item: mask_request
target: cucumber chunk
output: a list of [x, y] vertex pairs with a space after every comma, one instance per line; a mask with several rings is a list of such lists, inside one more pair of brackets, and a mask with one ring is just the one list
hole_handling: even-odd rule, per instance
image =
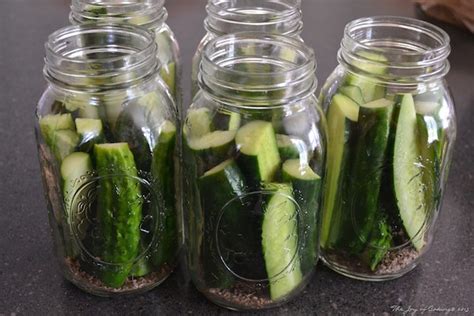
[[74, 122], [70, 113], [65, 114], [56, 114], [48, 115], [44, 116], [39, 119], [39, 124], [42, 135], [47, 143], [51, 142], [54, 137], [54, 133], [59, 130], [75, 130]]
[[271, 123], [264, 121], [260, 121], [256, 120], [246, 124], [238, 130], [235, 138], [237, 150], [240, 152], [237, 161], [246, 178], [250, 185], [259, 186], [260, 182], [268, 182], [272, 181], [280, 165], [280, 160], [275, 133]]
[[45, 142], [53, 153], [58, 161], [61, 162], [65, 157], [74, 152], [79, 141], [79, 137], [75, 131], [75, 126], [71, 114], [67, 113], [68, 114], [63, 114], [47, 115], [39, 119], [40, 130]]
[[[365, 103], [384, 97], [386, 89], [375, 81], [367, 77], [351, 73], [346, 76], [346, 84], [359, 87], [362, 93], [363, 99]], [[367, 73], [368, 76], [385, 74], [389, 68], [385, 64], [389, 61], [383, 55], [374, 53], [364, 52], [363, 51], [356, 54], [364, 58], [364, 60], [354, 60], [353, 65], [358, 68]]]
[[197, 109], [191, 109], [188, 111], [187, 118], [185, 124], [183, 133], [189, 138], [200, 137], [211, 132], [212, 128], [212, 118], [211, 111], [207, 108], [199, 108]]
[[160, 75], [161, 77], [168, 87], [172, 96], [175, 97], [176, 95], [176, 67], [174, 62], [169, 62], [166, 66], [162, 66], [160, 70]]
[[80, 138], [79, 147], [82, 151], [88, 152], [92, 150], [94, 144], [104, 142], [104, 137], [102, 121], [99, 119], [93, 119], [77, 118], [75, 121], [77, 133], [78, 133]]
[[158, 142], [153, 151], [151, 172], [157, 183], [157, 191], [160, 192], [164, 202], [163, 219], [162, 229], [160, 229], [160, 233], [157, 239], [157, 243], [154, 248], [152, 260], [155, 267], [160, 267], [165, 263], [172, 264], [178, 247], [178, 231], [177, 214], [175, 196], [175, 158], [176, 126], [171, 122], [166, 120], [161, 127]]
[[344, 86], [339, 89], [339, 92], [350, 98], [355, 102], [360, 105], [364, 103], [364, 99], [360, 88], [357, 86]]
[[264, 215], [262, 226], [262, 246], [266, 269], [270, 284], [270, 296], [272, 300], [278, 300], [284, 297], [290, 293], [301, 284], [303, 277], [301, 271], [298, 255], [298, 230], [297, 213], [294, 202], [292, 200], [292, 188], [290, 184], [280, 184], [273, 183], [265, 185], [265, 189], [274, 191], [274, 194], [268, 199]]
[[75, 151], [76, 147], [79, 142], [79, 136], [74, 131], [70, 130], [58, 130], [53, 134], [53, 138], [50, 140], [51, 144], [50, 146], [52, 150], [58, 161], [62, 161], [66, 157]]
[[225, 108], [220, 108], [216, 114], [214, 118], [213, 125], [216, 129], [225, 130], [236, 130], [240, 127], [241, 123], [241, 114], [239, 113], [230, 111]]
[[346, 247], [350, 253], [360, 253], [367, 243], [379, 209], [379, 197], [383, 172], [386, 159], [387, 148], [389, 140], [390, 127], [394, 102], [383, 98], [363, 105], [360, 109], [357, 127], [357, 134], [351, 168], [346, 171], [351, 173], [347, 191], [345, 210], [346, 216], [341, 219], [345, 228], [341, 232], [338, 241], [341, 247]]
[[422, 178], [424, 186], [426, 209], [427, 214], [431, 214], [435, 209], [441, 198], [441, 192], [439, 192], [440, 173], [441, 165], [440, 167], [441, 146], [438, 123], [436, 121], [433, 116], [425, 116], [417, 115], [418, 146], [419, 146], [422, 171]]
[[[217, 224], [223, 208], [227, 203], [235, 198], [243, 195], [245, 191], [244, 177], [233, 159], [229, 159], [207, 171], [199, 179], [199, 185], [201, 197], [201, 202], [204, 219], [204, 236], [200, 246], [202, 253], [204, 278], [212, 287], [225, 288], [230, 286], [233, 281], [233, 277], [221, 261], [216, 242], [216, 234]], [[236, 229], [240, 232], [242, 227], [251, 224], [245, 221], [246, 218], [241, 209], [235, 205], [231, 204], [222, 215], [221, 221], [227, 226], [227, 232], [230, 237], [218, 241], [225, 245], [220, 249], [226, 250], [227, 248], [230, 252], [221, 254], [226, 258], [232, 252], [245, 254], [250, 245], [243, 244], [240, 240], [231, 239], [238, 234], [232, 234], [230, 230]], [[238, 271], [239, 267], [232, 266], [233, 271]]]
[[294, 159], [298, 158], [307, 159], [307, 152], [308, 150], [306, 145], [303, 140], [295, 137], [291, 137], [287, 135], [281, 134], [276, 135], [277, 144], [280, 156], [282, 160]]
[[317, 259], [318, 239], [317, 225], [319, 221], [318, 218], [321, 181], [320, 176], [315, 173], [306, 162], [302, 162], [298, 159], [292, 159], [284, 162], [282, 167], [283, 173], [283, 180], [292, 183], [294, 197], [302, 211], [301, 215], [304, 226], [304, 237], [300, 248], [301, 268], [304, 275], [313, 269]]
[[127, 279], [132, 267], [132, 260], [137, 257], [140, 245], [140, 225], [142, 218], [142, 202], [140, 184], [137, 180], [137, 171], [133, 155], [127, 143], [112, 143], [108, 144], [95, 144], [94, 153], [99, 182], [97, 197], [98, 211], [97, 217], [100, 239], [100, 257], [104, 262], [113, 263], [102, 266], [99, 275], [101, 280], [108, 286], [116, 288], [121, 287]]
[[[65, 158], [62, 162], [60, 170], [62, 181], [62, 190], [64, 199], [66, 215], [67, 219], [69, 236], [65, 236], [68, 239], [72, 238], [73, 233], [71, 225], [79, 225], [75, 228], [78, 234], [78, 236], [82, 241], [86, 236], [88, 227], [87, 214], [83, 212], [76, 212], [72, 214], [73, 207], [79, 207], [75, 205], [78, 201], [73, 200], [78, 190], [81, 189], [81, 183], [85, 183], [90, 176], [93, 169], [92, 161], [88, 153], [74, 152]], [[75, 243], [71, 240], [70, 247], [68, 255], [76, 257], [80, 252]], [[80, 194], [87, 194], [85, 191]]]
[[234, 143], [236, 131], [222, 131], [218, 130], [218, 131], [211, 132], [200, 137], [188, 138], [187, 140], [187, 144], [199, 160], [201, 166], [200, 170], [206, 170], [215, 166], [230, 156], [234, 148]]
[[349, 162], [349, 137], [352, 133], [355, 123], [358, 119], [359, 113], [359, 106], [350, 98], [341, 94], [336, 94], [333, 98], [329, 107], [328, 118], [328, 135], [327, 170], [323, 217], [321, 237], [321, 242], [322, 246], [329, 246], [330, 233], [335, 232], [336, 237], [338, 233], [336, 228], [332, 223], [337, 223], [341, 215], [340, 204], [340, 198], [338, 195], [343, 177], [343, 173]]
[[414, 102], [411, 94], [404, 94], [401, 98], [400, 107], [395, 138], [393, 162], [393, 184], [398, 210], [405, 229], [414, 246], [417, 250], [421, 250], [425, 244], [423, 230], [425, 222], [427, 218], [425, 197], [424, 199], [423, 168], [419, 158], [418, 143], [417, 120]]

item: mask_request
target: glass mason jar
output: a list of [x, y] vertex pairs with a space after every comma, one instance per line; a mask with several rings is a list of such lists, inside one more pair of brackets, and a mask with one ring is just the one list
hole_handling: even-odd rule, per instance
[[181, 97], [179, 83], [180, 75], [179, 50], [178, 43], [174, 34], [166, 22], [168, 15], [167, 11], [164, 5], [165, 0], [72, 0], [70, 19], [72, 24], [81, 24], [91, 22], [122, 24], [130, 24], [140, 26], [147, 29], [155, 35], [155, 39], [158, 45], [157, 55], [161, 65], [160, 75], [168, 86], [172, 95], [174, 96], [178, 107], [181, 105]]
[[321, 103], [327, 114], [329, 146], [328, 150], [321, 238], [321, 251], [323, 260], [330, 268], [349, 277], [366, 280], [384, 280], [396, 278], [408, 272], [415, 267], [432, 242], [435, 223], [440, 207], [452, 154], [456, 131], [455, 113], [452, 98], [444, 78], [450, 68], [447, 59], [450, 52], [449, 37], [444, 31], [433, 25], [416, 19], [397, 17], [371, 17], [352, 21], [346, 26], [338, 56], [339, 65], [328, 79], [321, 91]]
[[314, 93], [317, 83], [315, 75], [316, 64], [313, 51], [301, 42], [290, 37], [260, 33], [242, 33], [218, 37], [205, 47], [199, 78], [200, 89], [188, 111], [183, 129], [185, 206], [186, 211], [188, 260], [192, 278], [198, 290], [216, 304], [235, 310], [259, 309], [278, 305], [296, 296], [301, 291], [311, 275], [318, 256], [320, 185], [326, 146], [324, 113], [320, 110]]
[[44, 74], [48, 85], [39, 102], [36, 113], [36, 132], [40, 162], [51, 227], [62, 272], [67, 279], [87, 292], [103, 296], [141, 292], [155, 287], [169, 275], [176, 263], [177, 253], [182, 243], [182, 223], [175, 199], [178, 182], [175, 170], [179, 137], [175, 109], [167, 88], [159, 75], [160, 66], [156, 56], [156, 44], [151, 34], [145, 30], [131, 26], [97, 25], [65, 27], [50, 35], [46, 47]]
[[240, 32], [263, 32], [282, 35], [292, 36], [301, 40], [300, 35], [302, 31], [303, 27], [301, 5], [301, 0], [262, 0], [257, 2], [252, 0], [209, 0], [206, 7], [207, 15], [204, 24], [207, 33], [202, 39], [193, 58], [192, 65], [192, 95], [196, 95], [198, 88], [198, 77], [199, 67], [202, 57], [202, 51], [206, 44], [218, 36]]

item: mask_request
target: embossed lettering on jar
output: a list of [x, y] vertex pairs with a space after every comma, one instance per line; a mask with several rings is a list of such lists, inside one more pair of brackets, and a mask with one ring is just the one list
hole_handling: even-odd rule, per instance
[[325, 152], [325, 121], [314, 94], [316, 87], [315, 70], [316, 66], [313, 51], [301, 42], [290, 37], [255, 33], [228, 35], [213, 40], [205, 47], [199, 78], [200, 89], [188, 111], [183, 130], [185, 181], [184, 186], [186, 199], [188, 258], [192, 277], [196, 287], [212, 301], [227, 308], [240, 310], [273, 307], [287, 301], [300, 293], [313, 271], [318, 255], [320, 188]]
[[329, 132], [328, 160], [325, 187], [321, 240], [322, 258], [329, 267], [346, 276], [367, 280], [385, 280], [399, 277], [414, 268], [431, 244], [436, 220], [439, 212], [456, 135], [455, 115], [453, 101], [444, 78], [450, 68], [447, 59], [450, 52], [448, 35], [436, 26], [419, 20], [397, 17], [374, 17], [355, 20], [346, 26], [338, 56], [339, 65], [328, 79], [321, 92], [322, 105], [326, 109]]
[[198, 88], [198, 74], [204, 46], [218, 36], [240, 32], [263, 32], [294, 37], [301, 40], [300, 35], [303, 28], [301, 5], [301, 0], [262, 0], [257, 2], [252, 0], [209, 0], [206, 8], [207, 16], [204, 22], [204, 26], [207, 32], [198, 46], [192, 62], [192, 91], [193, 97], [197, 92]]
[[72, 0], [70, 19], [72, 24], [96, 23], [130, 24], [146, 28], [155, 35], [155, 39], [158, 46], [157, 55], [161, 65], [160, 74], [170, 90], [170, 92], [174, 97], [178, 107], [181, 105], [179, 86], [179, 50], [178, 43], [173, 32], [166, 23], [168, 15], [166, 8], [164, 6], [164, 0], [149, 0], [145, 1], [135, 0]]
[[141, 292], [155, 287], [172, 272], [180, 246], [180, 217], [175, 198], [176, 179], [175, 172], [175, 144], [179, 139], [173, 102], [159, 74], [160, 65], [156, 57], [156, 44], [152, 35], [145, 30], [130, 26], [89, 25], [64, 27], [51, 35], [47, 41], [44, 74], [49, 84], [38, 103], [36, 131], [41, 168], [52, 230], [58, 258], [64, 276], [83, 290], [102, 296]]

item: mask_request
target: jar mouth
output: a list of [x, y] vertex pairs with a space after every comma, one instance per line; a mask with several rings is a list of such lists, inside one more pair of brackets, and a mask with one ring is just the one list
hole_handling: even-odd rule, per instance
[[71, 5], [70, 21], [74, 24], [78, 24], [86, 22], [102, 22], [124, 24], [124, 23], [141, 26], [148, 28], [156, 27], [164, 22], [167, 18], [167, 11], [164, 6], [165, 0], [72, 0]]
[[[353, 72], [377, 76], [381, 79], [391, 80], [395, 78], [401, 78], [410, 81], [430, 80], [444, 76], [449, 71], [449, 64], [447, 58], [450, 53], [450, 39], [446, 32], [438, 27], [427, 22], [411, 18], [391, 16], [377, 16], [375, 17], [361, 18], [348, 23], [345, 28], [344, 35], [338, 55], [339, 62], [346, 65]], [[380, 67], [388, 68], [386, 73], [370, 73], [369, 69], [380, 69]], [[368, 65], [368, 67], [358, 67], [361, 65]]]
[[126, 84], [149, 75], [160, 65], [156, 57], [157, 45], [154, 40], [153, 35], [143, 29], [129, 25], [93, 24], [86, 25], [65, 27], [51, 34], [45, 44], [46, 55], [44, 72], [47, 79], [59, 83], [72, 86], [81, 86], [89, 88], [108, 87]]
[[198, 79], [200, 87], [221, 102], [251, 108], [261, 107], [265, 108], [285, 105], [296, 99], [303, 98], [314, 93], [317, 83], [315, 74], [316, 66], [314, 51], [299, 40], [286, 36], [252, 32], [254, 33], [239, 33], [222, 36], [211, 41], [205, 46]]
[[259, 0], [257, 5], [253, 0], [210, 0], [206, 7], [208, 15], [204, 22], [206, 29], [210, 32], [220, 35], [241, 32], [265, 32], [293, 36], [300, 34], [303, 27], [301, 5], [301, 0]]

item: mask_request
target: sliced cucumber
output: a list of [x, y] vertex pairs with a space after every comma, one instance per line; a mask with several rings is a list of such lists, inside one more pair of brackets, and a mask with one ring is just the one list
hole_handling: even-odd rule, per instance
[[280, 158], [277, 145], [275, 133], [271, 123], [257, 120], [246, 124], [237, 131], [236, 138], [236, 147], [239, 152], [238, 163], [246, 178], [251, 185], [259, 186], [260, 182], [268, 182], [272, 181], [280, 165]]
[[240, 127], [241, 123], [241, 117], [240, 113], [230, 111], [225, 108], [221, 108], [215, 115], [213, 125], [214, 125], [216, 129], [227, 130], [236, 130]]
[[174, 62], [169, 62], [166, 66], [162, 66], [160, 70], [160, 75], [168, 87], [172, 96], [175, 97], [176, 95], [176, 67]]
[[314, 267], [317, 259], [318, 239], [318, 234], [317, 229], [318, 223], [319, 205], [321, 182], [320, 176], [315, 173], [306, 162], [302, 162], [298, 159], [292, 159], [284, 162], [282, 167], [283, 173], [283, 180], [292, 183], [294, 197], [300, 207], [302, 212], [301, 216], [304, 229], [303, 233], [304, 237], [300, 248], [301, 268], [303, 274], [309, 273]]
[[153, 263], [156, 267], [160, 267], [167, 262], [171, 266], [176, 254], [178, 250], [178, 216], [176, 207], [175, 192], [175, 158], [176, 126], [170, 121], [166, 120], [161, 126], [158, 142], [153, 151], [151, 172], [157, 183], [156, 189], [160, 194], [164, 203], [164, 207], [162, 219], [161, 232], [158, 236], [154, 248], [152, 259]]
[[272, 300], [279, 300], [286, 296], [301, 284], [303, 278], [298, 257], [298, 230], [297, 211], [294, 203], [292, 199], [292, 188], [290, 184], [280, 184], [272, 183], [265, 186], [265, 189], [275, 191], [267, 202], [262, 225], [262, 246], [266, 269], [270, 284], [270, 296]]
[[[241, 233], [243, 227], [250, 224], [245, 222], [246, 216], [241, 212], [241, 208], [236, 207], [232, 204], [222, 213], [224, 207], [229, 202], [235, 198], [243, 195], [245, 191], [244, 177], [233, 159], [229, 159], [204, 173], [199, 179], [199, 185], [201, 197], [201, 203], [204, 219], [204, 237], [201, 244], [202, 256], [204, 260], [203, 269], [205, 281], [213, 287], [225, 288], [231, 285], [233, 281], [233, 277], [221, 261], [216, 242], [216, 231], [220, 216], [222, 212], [221, 222], [223, 222], [227, 229], [226, 234], [231, 237], [218, 241], [226, 246], [220, 248], [222, 249], [224, 258], [246, 253], [249, 245], [242, 244], [242, 240], [237, 240], [231, 238], [239, 234], [232, 234], [232, 230], [237, 230]], [[237, 267], [231, 266], [232, 271], [239, 271]], [[238, 266], [237, 259], [234, 263]]]
[[398, 210], [405, 229], [414, 246], [417, 250], [421, 250], [425, 244], [423, 229], [427, 218], [425, 197], [424, 199], [423, 168], [419, 158], [418, 141], [417, 120], [414, 102], [411, 94], [404, 94], [401, 98], [400, 107], [395, 138], [393, 162], [393, 184]]
[[70, 113], [65, 114], [52, 114], [44, 116], [39, 119], [39, 124], [42, 135], [48, 145], [51, 143], [54, 137], [54, 133], [59, 130], [75, 130], [74, 122]]
[[[61, 165], [62, 190], [65, 204], [65, 208], [68, 225], [77, 225], [75, 228], [79, 238], [82, 240], [86, 237], [88, 222], [87, 218], [88, 214], [79, 211], [72, 214], [73, 209], [79, 201], [75, 200], [75, 196], [79, 190], [84, 190], [81, 184], [87, 183], [87, 178], [91, 178], [91, 173], [93, 169], [92, 161], [89, 154], [81, 152], [74, 152], [64, 159]], [[73, 242], [72, 244], [74, 254], [68, 254], [75, 256], [79, 254], [79, 249], [75, 249]], [[81, 191], [81, 194], [88, 195], [85, 191]]]
[[[383, 85], [379, 84], [374, 80], [370, 79], [367, 77], [351, 73], [347, 75], [346, 84], [359, 87], [362, 93], [364, 102], [365, 103], [384, 97], [386, 89]], [[366, 59], [364, 60], [357, 60], [353, 61], [353, 65], [367, 73], [368, 76], [373, 75], [380, 75], [386, 73], [388, 69], [388, 65], [384, 65], [389, 61], [383, 55], [361, 51], [356, 54]]]
[[386, 158], [394, 102], [383, 98], [363, 105], [360, 109], [357, 127], [357, 134], [351, 166], [351, 170], [346, 170], [351, 174], [345, 199], [345, 212], [346, 216], [342, 218], [344, 228], [338, 239], [339, 246], [354, 254], [362, 252], [368, 241], [376, 217], [379, 211], [379, 197], [383, 172]]
[[187, 117], [184, 128], [184, 134], [189, 138], [200, 137], [211, 132], [212, 128], [212, 116], [211, 111], [207, 108], [199, 108], [197, 109], [190, 109], [188, 112]]
[[69, 130], [58, 130], [53, 134], [53, 138], [50, 140], [51, 144], [50, 146], [58, 161], [62, 161], [66, 157], [75, 151], [77, 146], [79, 142], [79, 137], [75, 131]]
[[432, 115], [436, 114], [440, 107], [440, 105], [438, 102], [428, 101], [416, 101], [415, 104], [416, 112], [422, 115]]
[[201, 158], [206, 165], [210, 165], [214, 166], [218, 163], [222, 162], [225, 158], [229, 157], [230, 153], [234, 148], [234, 141], [236, 133], [235, 131], [218, 131], [220, 130], [208, 133], [200, 137], [188, 138], [187, 143], [190, 149]]
[[349, 161], [349, 154], [348, 137], [353, 134], [354, 122], [357, 122], [359, 114], [359, 106], [350, 98], [341, 94], [336, 94], [333, 98], [329, 107], [328, 118], [328, 131], [327, 172], [325, 186], [325, 193], [321, 239], [321, 244], [323, 247], [330, 246], [329, 238], [335, 230], [338, 235], [337, 226], [341, 216], [340, 203], [340, 189], [344, 173]]
[[277, 144], [280, 156], [282, 160], [294, 159], [298, 158], [307, 159], [307, 152], [308, 150], [306, 145], [303, 140], [295, 137], [291, 137], [287, 135], [281, 134], [276, 135]]
[[339, 92], [350, 98], [355, 102], [360, 105], [362, 105], [364, 103], [364, 99], [360, 88], [357, 86], [341, 86], [343, 87], [339, 88]]
[[422, 178], [424, 186], [426, 210], [427, 214], [432, 214], [440, 200], [440, 159], [441, 154], [440, 135], [438, 135], [439, 127], [434, 117], [417, 115], [418, 144], [420, 152], [422, 172]]
[[92, 150], [94, 144], [104, 142], [104, 134], [102, 122], [100, 119], [91, 119], [77, 118], [75, 121], [77, 133], [78, 133], [80, 138], [79, 147], [82, 151], [88, 152]]

